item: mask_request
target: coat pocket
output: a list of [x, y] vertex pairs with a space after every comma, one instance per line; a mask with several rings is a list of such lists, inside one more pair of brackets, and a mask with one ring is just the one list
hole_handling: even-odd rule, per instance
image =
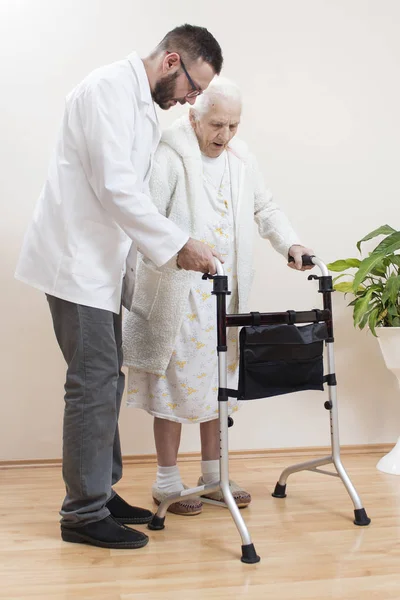
[[146, 320], [150, 319], [155, 305], [161, 284], [162, 272], [158, 271], [155, 267], [147, 263], [142, 259], [139, 259], [138, 262], [136, 274], [136, 279], [131, 310]]
[[110, 284], [117, 284], [121, 281], [122, 277], [125, 258], [127, 252], [125, 243], [126, 237], [120, 229], [97, 222], [89, 220], [83, 221], [77, 245], [77, 251], [72, 264], [72, 272], [77, 275], [88, 279]]

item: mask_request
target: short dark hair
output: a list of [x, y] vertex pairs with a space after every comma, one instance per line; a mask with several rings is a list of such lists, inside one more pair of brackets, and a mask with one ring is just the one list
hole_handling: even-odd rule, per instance
[[211, 66], [218, 76], [221, 72], [223, 61], [222, 51], [220, 45], [214, 37], [206, 28], [187, 24], [183, 24], [170, 31], [166, 35], [156, 48], [163, 51], [176, 52], [183, 55], [184, 60], [189, 62], [198, 60], [200, 57]]

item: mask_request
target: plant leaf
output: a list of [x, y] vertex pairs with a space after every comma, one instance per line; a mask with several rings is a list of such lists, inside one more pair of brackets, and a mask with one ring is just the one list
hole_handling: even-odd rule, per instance
[[369, 306], [368, 310], [364, 313], [358, 324], [359, 327], [362, 331], [368, 322], [369, 316], [374, 309], [373, 307]]
[[380, 321], [384, 319], [388, 313], [388, 309], [386, 307], [379, 315], [378, 320]]
[[386, 272], [387, 266], [385, 263], [385, 259], [381, 259], [370, 272], [374, 275], [380, 277], [381, 277], [385, 276]]
[[385, 260], [386, 265], [389, 266], [390, 264], [400, 267], [400, 255], [396, 254], [391, 254], [393, 255], [388, 256]]
[[352, 282], [340, 282], [342, 283], [338, 283], [333, 286], [335, 290], [344, 293], [348, 293], [353, 292], [353, 286]]
[[384, 291], [382, 295], [382, 303], [385, 304], [389, 299], [392, 304], [396, 304], [399, 295], [400, 285], [400, 276], [391, 275], [388, 279]]
[[334, 284], [341, 279], [341, 278], [350, 276], [350, 274], [346, 273], [342, 273], [342, 274], [335, 277], [334, 277], [332, 281], [333, 283]]
[[390, 305], [386, 310], [387, 314], [388, 314], [393, 317], [395, 317], [400, 315], [400, 306], [398, 309], [398, 307], [394, 305]]
[[354, 325], [359, 325], [363, 318], [365, 313], [369, 310], [370, 306], [369, 306], [373, 292], [373, 285], [367, 289], [364, 295], [357, 299], [357, 302], [355, 303], [353, 313]]
[[368, 324], [369, 328], [374, 336], [377, 337], [376, 333], [375, 328], [379, 319], [378, 315], [379, 311], [379, 308], [374, 308], [371, 312], [368, 319]]
[[392, 253], [400, 248], [400, 231], [396, 231], [383, 240], [368, 257], [363, 260], [354, 278], [353, 289], [356, 290], [367, 274], [388, 254]]
[[350, 268], [357, 268], [360, 266], [361, 262], [359, 259], [355, 258], [350, 258], [348, 259], [341, 259], [327, 265], [327, 266], [330, 271], [339, 272], [344, 271]]
[[361, 245], [362, 243], [380, 235], [388, 235], [397, 231], [388, 225], [383, 225], [368, 234], [363, 238], [359, 241], [357, 243], [357, 248], [361, 253]]

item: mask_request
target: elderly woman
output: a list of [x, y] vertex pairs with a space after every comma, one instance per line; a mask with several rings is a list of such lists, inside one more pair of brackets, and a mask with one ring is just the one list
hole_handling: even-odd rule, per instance
[[[232, 294], [229, 298], [228, 312], [247, 312], [247, 302], [252, 281], [253, 223], [255, 219], [261, 237], [268, 239], [274, 248], [286, 258], [289, 252], [295, 259], [295, 267], [301, 269], [301, 255], [312, 252], [301, 245], [288, 220], [273, 201], [265, 187], [256, 162], [244, 143], [235, 137], [240, 121], [242, 103], [237, 85], [218, 77], [197, 100], [188, 117], [181, 118], [165, 131], [155, 157], [151, 183], [152, 198], [159, 210], [194, 238], [204, 241], [222, 255]], [[146, 410], [154, 417], [154, 431], [158, 462], [157, 477], [152, 489], [153, 498], [158, 505], [168, 494], [184, 489], [177, 465], [182, 423], [200, 423], [202, 473], [198, 484], [211, 483], [219, 479], [219, 436], [217, 396], [217, 369], [215, 301], [211, 294], [211, 285], [197, 274], [179, 269], [179, 257], [160, 269], [142, 255], [138, 263], [132, 311], [127, 316], [124, 328], [124, 348], [125, 364], [129, 366], [128, 385], [128, 405]], [[238, 347], [237, 331], [231, 328], [228, 347], [228, 387], [237, 387]], [[202, 501], [190, 498], [171, 505], [169, 510], [178, 514], [193, 515], [202, 511]], [[231, 481], [232, 493], [239, 507], [247, 506], [251, 500], [250, 494]], [[223, 504], [222, 494], [215, 493], [203, 500]], [[229, 402], [230, 414], [238, 409], [238, 402], [232, 398]]]

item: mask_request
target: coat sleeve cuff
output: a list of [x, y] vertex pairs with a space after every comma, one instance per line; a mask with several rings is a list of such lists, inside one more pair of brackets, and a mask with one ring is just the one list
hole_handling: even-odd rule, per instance
[[157, 248], [153, 247], [146, 252], [144, 249], [141, 250], [143, 254], [147, 255], [158, 268], [165, 266], [169, 262], [168, 267], [174, 261], [176, 262], [176, 256], [177, 254], [189, 240], [189, 236], [176, 227], [176, 231], [174, 237], [170, 236], [167, 238], [163, 238], [157, 246]]

